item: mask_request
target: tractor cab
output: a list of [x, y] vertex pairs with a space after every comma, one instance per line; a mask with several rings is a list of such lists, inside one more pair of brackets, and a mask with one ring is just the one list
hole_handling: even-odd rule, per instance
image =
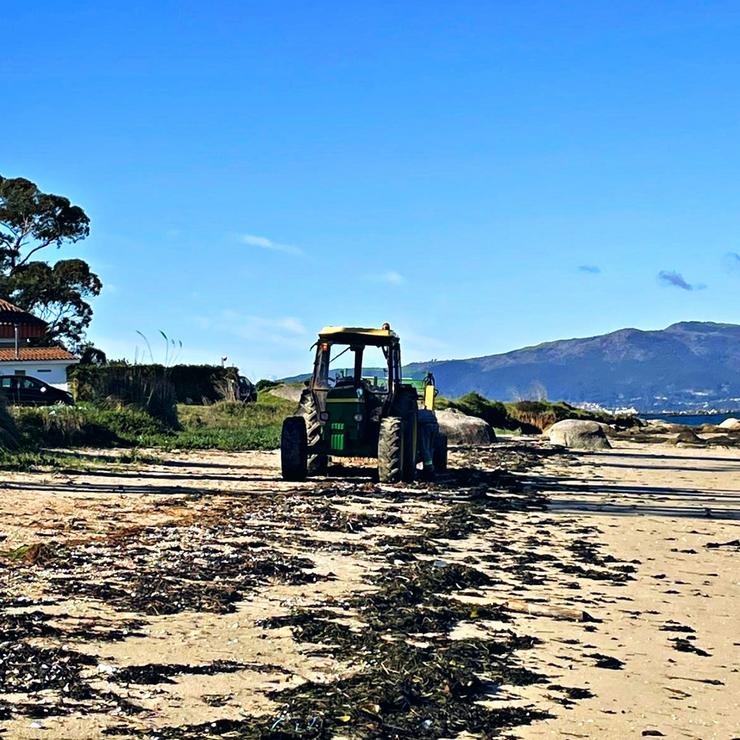
[[401, 363], [399, 338], [390, 328], [368, 329], [337, 327], [327, 327], [321, 330], [317, 343], [313, 375], [309, 384], [322, 426], [323, 439], [329, 455], [376, 456], [377, 429], [383, 416], [388, 414], [397, 402], [401, 389]]
[[[380, 328], [326, 327], [319, 332], [316, 344], [313, 373], [303, 393], [296, 415], [285, 421], [281, 443], [284, 477], [294, 480], [325, 471], [329, 457], [361, 457], [378, 458], [380, 480], [414, 479], [417, 462], [423, 462], [427, 470], [433, 466], [433, 447], [438, 431], [433, 405], [436, 390], [431, 375], [423, 380], [408, 381], [402, 378], [400, 339], [387, 323]], [[302, 449], [305, 426], [305, 465]]]

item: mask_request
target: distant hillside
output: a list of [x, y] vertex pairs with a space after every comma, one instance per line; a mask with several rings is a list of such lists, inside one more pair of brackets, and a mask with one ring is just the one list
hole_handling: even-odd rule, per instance
[[490, 398], [505, 400], [532, 397], [544, 392], [549, 399], [561, 399], [573, 403], [593, 402], [606, 406], [633, 406], [642, 411], [690, 408], [740, 408], [740, 325], [704, 322], [681, 322], [659, 331], [626, 329], [595, 337], [554, 341], [501, 354], [468, 359], [415, 363], [406, 368], [405, 373], [416, 375], [431, 370], [443, 395], [456, 398], [472, 390]]

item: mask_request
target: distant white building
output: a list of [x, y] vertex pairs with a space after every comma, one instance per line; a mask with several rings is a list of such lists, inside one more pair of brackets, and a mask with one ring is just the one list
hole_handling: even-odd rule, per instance
[[33, 376], [54, 386], [67, 390], [67, 369], [80, 361], [73, 354], [60, 347], [44, 347], [30, 346], [30, 341], [43, 336], [46, 330], [46, 323], [40, 319], [12, 304], [0, 298], [0, 375]]

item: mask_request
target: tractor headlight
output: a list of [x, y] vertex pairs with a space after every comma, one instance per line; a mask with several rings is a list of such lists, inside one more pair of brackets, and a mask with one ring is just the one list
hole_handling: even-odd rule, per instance
[[358, 422], [361, 422], [363, 419], [363, 415], [361, 414], [355, 414], [354, 416], [354, 420]]
[[325, 411], [324, 411], [319, 414], [319, 418], [322, 423], [328, 421], [329, 419], [329, 413]]

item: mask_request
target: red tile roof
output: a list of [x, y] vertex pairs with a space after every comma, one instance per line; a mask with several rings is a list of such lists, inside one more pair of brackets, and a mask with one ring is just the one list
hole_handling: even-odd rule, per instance
[[0, 362], [27, 361], [44, 361], [67, 360], [77, 360], [75, 356], [66, 350], [56, 347], [20, 347], [16, 358], [16, 351], [14, 347], [2, 347], [0, 350]]
[[0, 337], [5, 338], [13, 338], [17, 335], [20, 339], [41, 337], [45, 334], [47, 327], [47, 323], [4, 299], [0, 298]]

